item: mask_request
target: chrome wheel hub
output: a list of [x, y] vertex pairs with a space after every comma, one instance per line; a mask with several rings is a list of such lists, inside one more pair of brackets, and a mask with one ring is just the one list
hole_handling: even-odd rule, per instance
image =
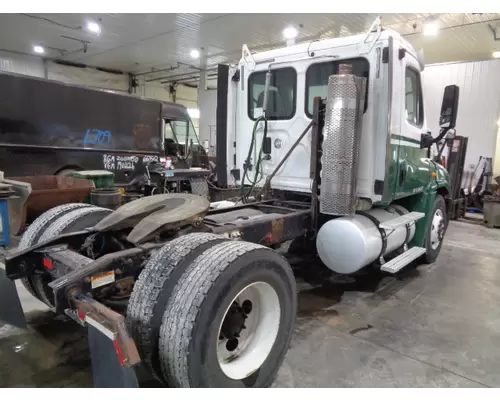
[[431, 225], [430, 238], [430, 243], [433, 250], [437, 249], [443, 239], [445, 230], [445, 220], [442, 209], [439, 209], [434, 213]]

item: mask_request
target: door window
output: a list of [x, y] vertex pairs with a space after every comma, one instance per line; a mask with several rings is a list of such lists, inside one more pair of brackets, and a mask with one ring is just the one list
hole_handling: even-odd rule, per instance
[[413, 125], [421, 128], [423, 124], [423, 104], [422, 91], [419, 72], [411, 68], [407, 67], [405, 77], [405, 112], [407, 121]]
[[[295, 115], [296, 99], [296, 88], [297, 74], [294, 68], [288, 67], [279, 69], [273, 70], [268, 94], [267, 111], [267, 118], [271, 120], [286, 120], [291, 119]], [[264, 90], [267, 70], [259, 72], [252, 73], [249, 78], [248, 103], [248, 114], [250, 119], [255, 120], [263, 115]]]
[[172, 128], [171, 122], [169, 121], [165, 121], [164, 138], [174, 140], [172, 141], [177, 142], [177, 139]]
[[199, 145], [199, 140], [192, 122], [191, 120], [166, 120], [165, 123], [164, 135], [164, 139], [169, 139], [174, 142], [181, 144], [186, 144], [186, 137], [188, 137], [190, 142], [192, 141], [194, 145]]
[[358, 58], [354, 59], [351, 59], [335, 61], [331, 61], [313, 64], [308, 69], [306, 73], [306, 96], [305, 113], [310, 118], [312, 118], [314, 97], [320, 97], [324, 99], [327, 97], [328, 87], [328, 80], [331, 75], [338, 74], [340, 64], [347, 64], [352, 66], [352, 74], [361, 77], [365, 77], [367, 81], [365, 97], [365, 107], [364, 109], [366, 112], [368, 100], [368, 90], [369, 62], [363, 58]]

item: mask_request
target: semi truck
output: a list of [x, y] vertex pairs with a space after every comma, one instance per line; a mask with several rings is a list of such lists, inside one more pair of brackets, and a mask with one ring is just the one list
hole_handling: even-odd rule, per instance
[[166, 156], [180, 160], [179, 169], [187, 170], [191, 167], [209, 168], [208, 157], [200, 144], [187, 110], [183, 105], [140, 97], [108, 90], [92, 88], [28, 76], [8, 73], [0, 73], [0, 88], [2, 95], [0, 102], [0, 168], [6, 177], [44, 175], [70, 175], [79, 170], [108, 170], [114, 173], [116, 183], [125, 183], [131, 180], [136, 169], [146, 163], [165, 161]]
[[217, 185], [241, 186], [242, 202], [225, 208], [211, 208], [208, 199], [191, 194], [164, 194], [147, 197], [126, 204], [114, 211], [89, 205], [71, 204], [50, 210], [29, 227], [17, 250], [6, 256], [0, 315], [2, 320], [20, 327], [25, 323], [13, 281], [21, 278], [36, 297], [88, 328], [94, 383], [98, 387], [137, 386], [136, 367], [143, 366], [155, 379], [170, 387], [265, 387], [271, 385], [289, 348], [297, 309], [296, 282], [286, 254], [278, 248], [291, 240], [290, 252], [317, 258], [334, 273], [355, 276], [368, 267], [379, 269], [381, 274], [394, 274], [411, 263], [433, 263], [439, 255], [448, 223], [449, 176], [444, 168], [429, 157], [429, 149], [455, 126], [458, 102], [458, 87], [445, 88], [439, 134], [433, 135], [426, 130], [421, 79], [423, 60], [410, 44], [396, 32], [382, 27], [378, 19], [365, 34], [324, 40], [253, 54], [244, 45], [239, 65], [220, 65], [218, 72], [217, 136]]

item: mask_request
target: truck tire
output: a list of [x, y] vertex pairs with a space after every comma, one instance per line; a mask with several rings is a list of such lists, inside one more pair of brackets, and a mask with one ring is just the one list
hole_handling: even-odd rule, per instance
[[44, 231], [40, 238], [39, 242], [43, 242], [63, 233], [73, 232], [94, 226], [98, 222], [114, 210], [95, 206], [92, 206], [87, 208], [82, 208], [71, 211], [55, 221]]
[[127, 327], [137, 346], [140, 355], [145, 364], [146, 369], [157, 379], [165, 383], [161, 370], [158, 354], [158, 340], [162, 317], [171, 294], [178, 280], [197, 256], [210, 247], [227, 239], [222, 236], [208, 233], [192, 233], [173, 240], [165, 245], [150, 258], [146, 264], [135, 284], [129, 302], [126, 315]]
[[[90, 204], [80, 203], [70, 203], [54, 207], [48, 210], [35, 219], [32, 224], [30, 224], [22, 236], [18, 245], [18, 250], [23, 250], [36, 244], [41, 236], [48, 226], [63, 215], [76, 209], [92, 206]], [[33, 297], [37, 297], [33, 284], [30, 278], [21, 278], [21, 283]]]
[[169, 385], [176, 387], [268, 387], [272, 383], [285, 356], [291, 339], [297, 306], [296, 286], [290, 265], [281, 255], [268, 248], [248, 242], [230, 241], [214, 245], [198, 256], [178, 281], [163, 316], [159, 339], [161, 367]]
[[[78, 208], [67, 213], [57, 219], [50, 225], [46, 229], [40, 237], [38, 243], [46, 241], [54, 237], [64, 233], [74, 232], [92, 227], [103, 218], [112, 212], [112, 210], [93, 206], [90, 207]], [[42, 274], [32, 274], [32, 281], [36, 295], [39, 299], [50, 307], [54, 306], [52, 291], [48, 286], [51, 280], [51, 276], [46, 273]]]
[[194, 194], [204, 197], [208, 198], [209, 196], [209, 192], [208, 185], [206, 179], [202, 178], [191, 178], [190, 181], [191, 189], [191, 193]]
[[427, 228], [425, 244], [426, 252], [423, 256], [423, 261], [426, 263], [433, 263], [437, 258], [441, 249], [445, 232], [448, 224], [446, 209], [446, 205], [444, 199], [441, 195], [437, 195], [434, 204], [432, 213], [427, 224]]

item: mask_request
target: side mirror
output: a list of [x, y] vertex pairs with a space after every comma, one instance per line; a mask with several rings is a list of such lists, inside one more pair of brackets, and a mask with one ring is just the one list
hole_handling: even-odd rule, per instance
[[444, 91], [442, 104], [441, 109], [439, 125], [443, 128], [452, 129], [456, 126], [457, 113], [458, 109], [459, 89], [458, 85], [450, 85], [445, 87]]

